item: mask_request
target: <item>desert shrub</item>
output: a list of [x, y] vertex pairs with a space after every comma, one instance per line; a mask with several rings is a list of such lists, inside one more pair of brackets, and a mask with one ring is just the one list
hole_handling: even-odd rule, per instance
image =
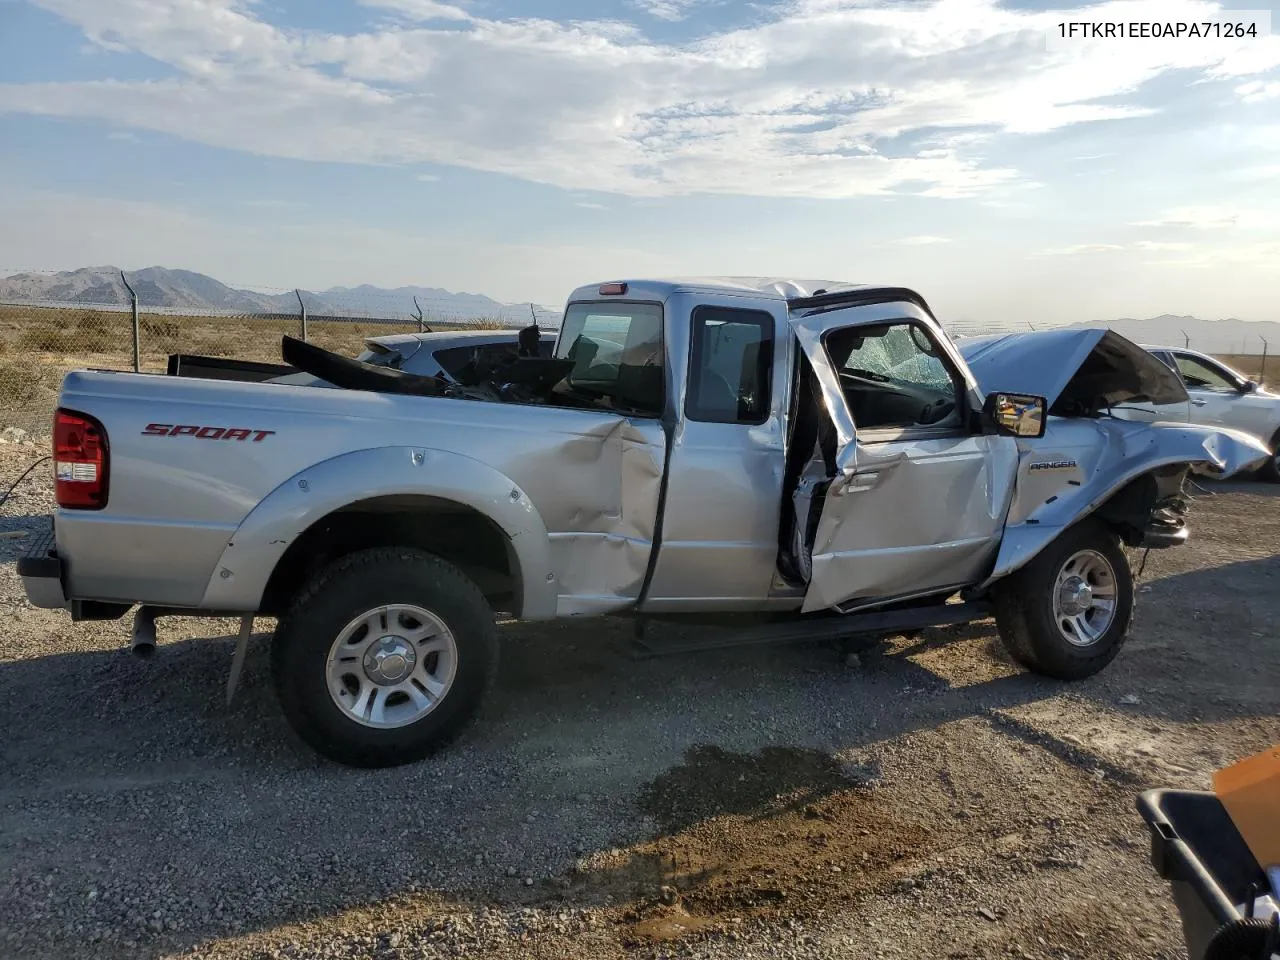
[[75, 326], [75, 332], [83, 337], [105, 338], [113, 332], [106, 319], [100, 314], [92, 312], [86, 312], [78, 317]]
[[181, 334], [180, 324], [173, 320], [150, 317], [142, 317], [140, 321], [140, 328], [143, 335], [148, 338], [174, 340]]
[[75, 338], [57, 327], [43, 326], [23, 331], [17, 339], [20, 347], [31, 351], [49, 353], [60, 353], [70, 351], [74, 346]]
[[503, 321], [498, 318], [482, 317], [472, 320], [468, 320], [463, 324], [459, 325], [461, 329], [488, 330], [502, 330], [511, 328], [509, 323]]
[[38, 366], [21, 368], [14, 364], [0, 364], [0, 407], [15, 409], [28, 406], [47, 392], [43, 382], [43, 373]]

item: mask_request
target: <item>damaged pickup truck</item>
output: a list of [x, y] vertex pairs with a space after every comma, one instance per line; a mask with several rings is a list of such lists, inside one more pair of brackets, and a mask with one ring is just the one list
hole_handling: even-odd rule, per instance
[[752, 637], [868, 637], [993, 617], [1011, 655], [1028, 669], [1063, 680], [1091, 676], [1116, 657], [1130, 624], [1135, 589], [1124, 547], [1172, 547], [1187, 539], [1181, 487], [1188, 472], [1223, 477], [1258, 465], [1269, 451], [1244, 433], [1134, 416], [1131, 410], [1187, 402], [1175, 372], [1115, 333], [1084, 329], [996, 344], [967, 363], [920, 296], [910, 289], [759, 278], [618, 281], [578, 288], [569, 299], [555, 346], [451, 383], [345, 357], [285, 337], [283, 361], [340, 389], [264, 382], [260, 364], [242, 379], [77, 370], [63, 381], [53, 438], [58, 506], [50, 537], [19, 564], [30, 599], [80, 619], [119, 618], [135, 606], [135, 644], [152, 645], [157, 615], [240, 616], [242, 625], [228, 696], [256, 615], [278, 618], [270, 659], [276, 691], [292, 728], [319, 753], [343, 763], [379, 767], [417, 760], [443, 744], [475, 713], [497, 664], [495, 609], [529, 621], [611, 614], [656, 619], [755, 617]]

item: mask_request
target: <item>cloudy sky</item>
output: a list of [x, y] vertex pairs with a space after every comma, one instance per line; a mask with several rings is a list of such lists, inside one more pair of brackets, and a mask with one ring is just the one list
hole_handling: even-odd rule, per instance
[[1048, 5], [1042, 0], [17, 0], [0, 2], [0, 272], [103, 264], [185, 266], [235, 284], [279, 287], [414, 283], [557, 304], [579, 282], [655, 274], [760, 274], [901, 283], [920, 289], [951, 322], [1047, 323], [1173, 313], [1280, 319], [1280, 35], [1227, 40], [1053, 40], [1060, 22], [1241, 20], [1237, 9], [1269, 12], [1280, 30], [1276, 0], [1223, 5], [1189, 0]]

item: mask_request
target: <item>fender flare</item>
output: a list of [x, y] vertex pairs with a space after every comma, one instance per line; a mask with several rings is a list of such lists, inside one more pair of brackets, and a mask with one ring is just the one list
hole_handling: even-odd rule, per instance
[[1185, 464], [1191, 472], [1213, 476], [1231, 476], [1260, 462], [1265, 447], [1255, 438], [1238, 430], [1212, 429], [1187, 425], [1161, 424], [1159, 432], [1146, 433], [1155, 452], [1127, 449], [1118, 451], [1123, 463], [1133, 465], [1114, 473], [1101, 464], [1078, 496], [1043, 504], [1029, 514], [1023, 522], [1007, 527], [990, 573], [974, 590], [981, 592], [1025, 566], [1067, 529], [1095, 512], [1113, 496], [1137, 478], [1164, 467]]
[[520, 486], [492, 466], [461, 454], [435, 448], [392, 446], [352, 451], [309, 466], [276, 487], [253, 508], [236, 529], [214, 569], [200, 605], [203, 609], [242, 612], [258, 610], [267, 584], [280, 559], [294, 540], [320, 519], [355, 502], [385, 496], [410, 495], [437, 497], [470, 507], [495, 523], [509, 542], [518, 582], [519, 617], [532, 620], [552, 618], [556, 610], [557, 592], [547, 530], [537, 509]]

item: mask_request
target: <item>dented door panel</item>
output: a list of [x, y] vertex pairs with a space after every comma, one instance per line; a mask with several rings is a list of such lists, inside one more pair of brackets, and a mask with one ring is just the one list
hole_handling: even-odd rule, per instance
[[659, 422], [620, 417], [547, 450], [542, 472], [523, 481], [546, 522], [558, 588], [557, 616], [571, 616], [603, 613], [625, 608], [639, 598], [652, 550], [665, 457], [665, 436]]
[[998, 547], [1000, 533], [1011, 496], [1017, 450], [1007, 437], [975, 436], [865, 444], [858, 447], [857, 470], [849, 479], [837, 478], [828, 493], [813, 545], [811, 582], [802, 607], [805, 612], [842, 605], [847, 609], [894, 597], [918, 595], [979, 580]]
[[793, 319], [797, 340], [812, 365], [837, 434], [836, 475], [827, 490], [809, 553], [811, 571], [802, 609], [806, 612], [834, 607], [848, 609], [964, 585], [980, 576], [995, 554], [1011, 496], [1017, 453], [1012, 438], [922, 431], [892, 439], [861, 443], [838, 376], [821, 341], [830, 330], [885, 322], [914, 321], [930, 331], [938, 353], [949, 360], [970, 410], [982, 404], [976, 383], [952, 342], [925, 311], [910, 302], [862, 305]]

